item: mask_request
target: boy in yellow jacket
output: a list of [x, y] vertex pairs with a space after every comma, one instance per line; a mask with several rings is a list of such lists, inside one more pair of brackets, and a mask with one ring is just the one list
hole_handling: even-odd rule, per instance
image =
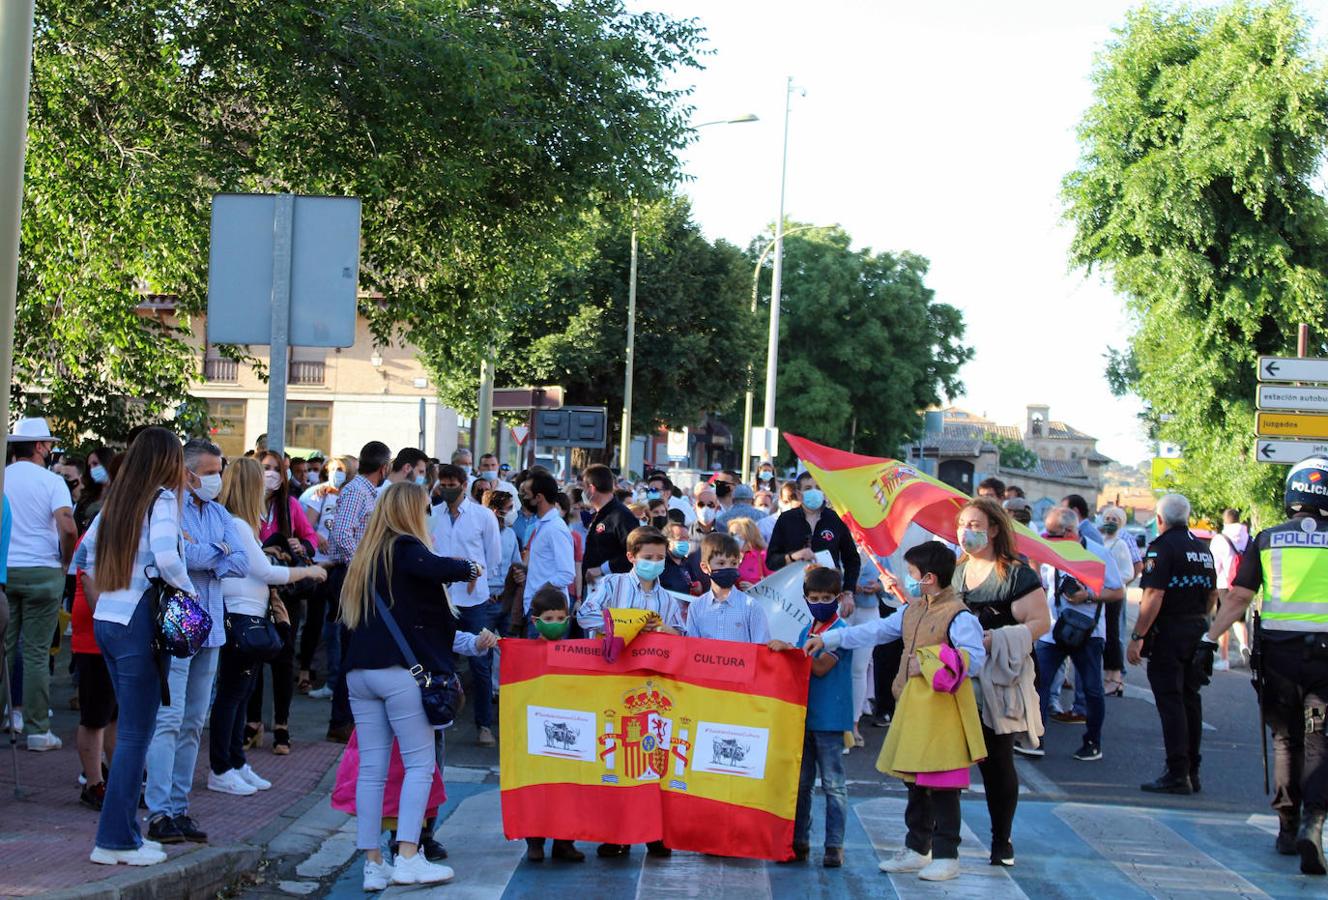
[[809, 655], [825, 649], [859, 649], [903, 639], [903, 660], [892, 690], [900, 701], [876, 768], [908, 782], [905, 848], [879, 866], [886, 873], [917, 872], [924, 881], [945, 881], [959, 875], [960, 791], [968, 785], [968, 766], [986, 756], [970, 673], [981, 668], [986, 656], [981, 625], [950, 587], [956, 562], [952, 550], [937, 540], [914, 546], [904, 555], [910, 575], [918, 584], [919, 596], [886, 618], [808, 638], [803, 648]]

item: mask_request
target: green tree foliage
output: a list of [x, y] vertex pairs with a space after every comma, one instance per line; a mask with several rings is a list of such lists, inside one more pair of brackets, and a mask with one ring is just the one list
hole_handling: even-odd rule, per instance
[[1137, 323], [1128, 352], [1111, 358], [1110, 377], [1145, 400], [1156, 436], [1185, 446], [1184, 488], [1199, 509], [1212, 513], [1226, 505], [1251, 506], [1266, 517], [1279, 514], [1282, 469], [1252, 462], [1256, 356], [1294, 353], [1296, 323], [1309, 321], [1323, 337], [1328, 256], [1328, 208], [1312, 182], [1328, 143], [1328, 66], [1311, 48], [1306, 25], [1291, 2], [1266, 3], [1237, 2], [1215, 9], [1145, 7], [1129, 15], [1094, 69], [1095, 99], [1080, 125], [1081, 163], [1063, 182], [1069, 217], [1076, 230], [1071, 259], [1080, 266], [1108, 271]]
[[406, 337], [475, 368], [503, 320], [493, 305], [526, 300], [562, 263], [565, 242], [549, 236], [574, 234], [590, 208], [609, 198], [657, 196], [678, 177], [676, 153], [689, 137], [685, 99], [663, 83], [671, 70], [693, 64], [701, 36], [696, 23], [625, 9], [622, 0], [315, 0], [38, 0], [14, 380], [36, 390], [18, 399], [78, 428], [113, 438], [136, 419], [156, 418], [182, 400], [198, 365], [175, 330], [139, 310], [145, 293], [169, 295], [187, 322], [205, 306], [209, 197], [218, 190], [353, 195], [364, 199], [361, 288], [383, 298], [364, 307], [380, 339]]
[[[923, 283], [929, 263], [921, 257], [907, 252], [897, 254], [852, 248], [850, 236], [838, 226], [805, 230], [785, 238], [776, 419], [782, 429], [830, 445], [868, 454], [891, 456], [921, 432], [922, 410], [963, 391], [957, 371], [973, 352], [960, 344], [965, 329], [959, 310], [933, 300], [933, 291]], [[753, 258], [767, 245], [766, 237], [753, 244]]]
[[1029, 470], [1036, 468], [1038, 463], [1038, 455], [1033, 451], [1028, 449], [1020, 442], [994, 434], [988, 434], [986, 439], [997, 448], [999, 455], [999, 463], [1002, 468], [1012, 469]]
[[[722, 241], [709, 243], [691, 219], [689, 204], [678, 198], [641, 206], [635, 216], [639, 234], [632, 432], [650, 433], [660, 426], [696, 426], [708, 413], [728, 406], [745, 390], [747, 369], [762, 342], [750, 310], [750, 267], [741, 250]], [[613, 206], [591, 226], [594, 250], [554, 281], [540, 308], [513, 324], [509, 342], [497, 356], [499, 383], [562, 384], [567, 405], [608, 406], [613, 431], [619, 430], [623, 398], [631, 232], [634, 215], [631, 206]]]

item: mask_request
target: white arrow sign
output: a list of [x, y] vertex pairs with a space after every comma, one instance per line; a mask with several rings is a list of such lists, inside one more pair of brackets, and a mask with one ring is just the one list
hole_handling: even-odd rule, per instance
[[1262, 410], [1315, 411], [1328, 411], [1328, 387], [1313, 387], [1260, 384], [1257, 389], [1257, 407]]
[[1328, 442], [1284, 440], [1267, 440], [1261, 439], [1256, 442], [1256, 457], [1259, 462], [1275, 464], [1293, 464], [1315, 455], [1328, 455]]
[[1257, 379], [1262, 382], [1328, 382], [1328, 358], [1290, 358], [1261, 356], [1258, 360]]

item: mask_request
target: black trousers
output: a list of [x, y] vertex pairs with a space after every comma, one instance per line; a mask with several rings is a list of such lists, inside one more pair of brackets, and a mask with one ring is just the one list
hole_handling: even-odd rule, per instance
[[988, 757], [978, 764], [982, 776], [991, 825], [993, 847], [1010, 841], [1014, 816], [1017, 809], [1019, 781], [1014, 762], [1014, 734], [997, 734], [984, 723], [982, 729]]
[[[301, 609], [301, 601], [287, 599], [286, 605], [293, 624], [280, 623], [275, 626], [282, 638], [282, 649], [278, 656], [268, 662], [272, 673], [273, 713], [272, 725], [285, 725], [289, 723], [290, 709], [294, 691], [294, 669], [295, 641], [293, 625], [298, 622]], [[257, 666], [254, 688], [248, 703], [248, 722], [263, 722], [264, 684], [265, 680], [263, 665]]]
[[[1298, 823], [1301, 807], [1307, 812], [1328, 812], [1328, 736], [1325, 732], [1323, 711], [1328, 705], [1328, 657], [1307, 658], [1303, 641], [1271, 641], [1264, 639], [1261, 649], [1265, 669], [1264, 720], [1272, 730], [1274, 747], [1275, 789], [1272, 806], [1284, 822]], [[1312, 722], [1314, 731], [1306, 731]]]
[[873, 677], [875, 696], [875, 710], [877, 715], [894, 715], [896, 702], [893, 692], [893, 684], [902, 657], [903, 641], [898, 640], [875, 646], [872, 651], [873, 663]]
[[1205, 616], [1178, 618], [1159, 618], [1149, 632], [1147, 675], [1161, 723], [1166, 755], [1167, 773], [1175, 778], [1199, 771], [1202, 731], [1202, 706], [1199, 677], [1192, 664], [1199, 642], [1207, 627]]
[[960, 802], [960, 791], [925, 788], [909, 783], [907, 804], [905, 812], [905, 823], [908, 830], [905, 841], [907, 847], [920, 854], [931, 853], [934, 859], [957, 859], [960, 840], [961, 817]]
[[242, 747], [248, 700], [252, 691], [258, 666], [236, 649], [230, 640], [219, 651], [219, 667], [216, 691], [209, 724], [209, 753], [211, 770], [219, 776], [232, 769], [242, 768], [247, 761]]
[[1105, 620], [1105, 642], [1103, 656], [1103, 669], [1110, 671], [1118, 671], [1123, 672], [1126, 668], [1121, 630], [1121, 614], [1125, 600], [1105, 602], [1102, 614]]

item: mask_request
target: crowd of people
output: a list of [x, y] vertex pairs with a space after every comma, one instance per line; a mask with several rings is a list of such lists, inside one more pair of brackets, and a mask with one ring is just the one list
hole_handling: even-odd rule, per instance
[[[809, 857], [812, 789], [819, 776], [826, 802], [823, 866], [842, 866], [847, 796], [843, 756], [864, 743], [861, 726], [890, 727], [879, 769], [909, 782], [906, 847], [880, 868], [940, 882], [958, 876], [959, 795], [976, 763], [991, 816], [991, 865], [1011, 866], [1019, 784], [1015, 756], [1042, 756], [1045, 720], [1084, 724], [1076, 761], [1100, 761], [1108, 698], [1124, 695], [1124, 671], [1145, 658], [1165, 741], [1165, 770], [1145, 791], [1189, 794], [1200, 789], [1201, 687], [1230, 654], [1229, 633], [1266, 575], [1235, 510], [1210, 542], [1194, 537], [1186, 498], [1169, 494], [1157, 504], [1158, 538], [1144, 551], [1116, 507], [1095, 512], [1076, 494], [1046, 512], [1038, 528], [1049, 541], [1076, 541], [1103, 564], [1101, 588], [1021, 554], [1015, 524], [1032, 525], [1032, 509], [1020, 489], [989, 478], [957, 513], [953, 536], [916, 535], [890, 557], [859, 546], [810, 473], [786, 479], [767, 461], [746, 484], [736, 472], [718, 471], [686, 490], [662, 470], [628, 483], [605, 465], [589, 465], [567, 484], [537, 465], [521, 471], [461, 448], [447, 462], [371, 440], [353, 457], [293, 459], [264, 445], [230, 461], [207, 439], [183, 443], [165, 428], [142, 428], [123, 453], [100, 446], [84, 456], [54, 455], [58, 442], [41, 419], [23, 419], [11, 435], [0, 543], [0, 582], [6, 586], [5, 670], [13, 674], [8, 719], [34, 753], [61, 747], [49, 720], [53, 646], [67, 611], [79, 720], [80, 802], [100, 812], [92, 862], [149, 866], [165, 860], [162, 844], [208, 840], [190, 812], [190, 793], [204, 725], [208, 726], [208, 790], [243, 798], [271, 787], [246, 751], [294, 752], [288, 719], [295, 694], [331, 701], [327, 740], [356, 743], [350, 778], [365, 889], [451, 880], [446, 851], [432, 835], [447, 726], [464, 689], [480, 746], [496, 745], [499, 637], [551, 640], [598, 635], [608, 608], [649, 610], [648, 630], [754, 644], [813, 656], [791, 863]], [[1321, 712], [1317, 728], [1279, 740], [1281, 851], [1301, 853], [1305, 872], [1320, 864], [1325, 766]], [[771, 573], [800, 562], [810, 623], [794, 643], [773, 639], [765, 607], [747, 592]], [[195, 598], [209, 626], [192, 656], [162, 659], [156, 604], [172, 591]], [[1137, 579], [1143, 592], [1138, 618], [1127, 639], [1125, 587]], [[553, 837], [552, 858], [576, 863], [586, 858], [571, 840]], [[543, 861], [547, 836], [531, 836], [526, 857]], [[630, 846], [601, 843], [598, 857], [625, 856]], [[1252, 635], [1240, 628], [1235, 647], [1248, 658]], [[1067, 710], [1059, 698], [1072, 672], [1074, 700]], [[383, 852], [384, 818], [391, 818], [390, 860]], [[653, 857], [672, 853], [658, 840], [646, 848]], [[272, 718], [263, 720], [270, 683]], [[465, 657], [468, 691], [458, 676]]]

